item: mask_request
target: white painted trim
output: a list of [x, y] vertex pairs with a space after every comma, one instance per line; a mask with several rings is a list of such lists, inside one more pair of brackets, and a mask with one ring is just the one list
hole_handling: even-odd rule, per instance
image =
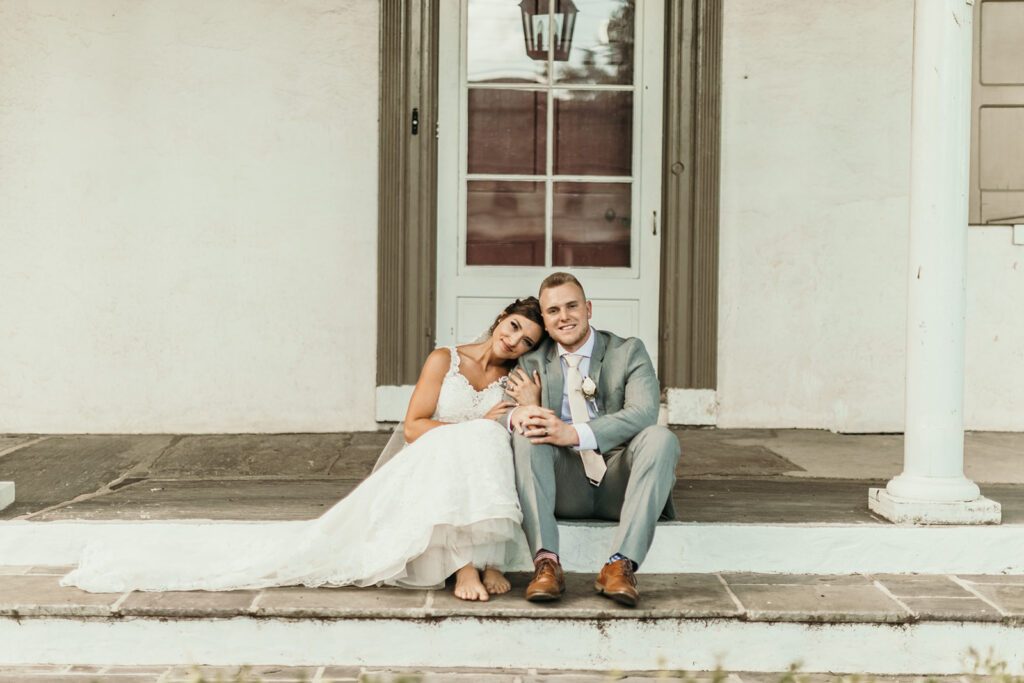
[[391, 386], [377, 386], [376, 391], [376, 421], [381, 422], [396, 422], [404, 420], [410, 399], [415, 385]]
[[597, 670], [680, 670], [785, 671], [798, 661], [802, 671], [880, 674], [948, 674], [975, 673], [968, 649], [991, 655], [994, 661], [1007, 663], [1006, 674], [1019, 675], [1024, 672], [1019, 629], [1001, 624], [932, 622], [904, 624], [819, 624], [748, 622], [737, 619], [518, 619], [501, 616], [403, 619], [153, 619], [149, 618], [81, 620], [54, 618], [0, 618], [0, 664], [156, 665], [192, 663], [198, 665], [316, 665], [580, 669]]
[[1013, 245], [1020, 245], [1024, 246], [1024, 225], [1017, 224], [1013, 226]]
[[716, 426], [718, 406], [716, 390], [667, 388], [668, 418], [669, 424], [704, 426]]
[[[797, 524], [713, 524], [670, 522], [659, 525], [652, 548], [640, 571], [648, 573], [675, 573], [752, 572], [808, 574], [898, 573], [959, 574], [1024, 574], [1024, 525], [974, 526], [897, 526], [886, 524], [801, 525]], [[86, 543], [95, 541], [125, 547], [155, 536], [185, 547], [223, 537], [225, 544], [280, 540], [285, 544], [299, 522], [151, 521], [70, 521], [36, 522], [16, 520], [0, 522], [0, 557], [5, 565], [75, 565]], [[615, 528], [615, 523], [563, 522], [559, 524], [562, 562], [568, 571], [594, 572], [608, 559]], [[522, 571], [532, 567], [525, 553], [507, 569]]]
[[15, 499], [15, 486], [14, 482], [0, 481], [0, 511], [11, 505]]

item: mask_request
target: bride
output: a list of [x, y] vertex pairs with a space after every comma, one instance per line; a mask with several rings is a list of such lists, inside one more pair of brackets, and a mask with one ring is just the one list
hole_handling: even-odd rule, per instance
[[499, 314], [486, 341], [435, 350], [427, 358], [409, 404], [403, 433], [409, 444], [318, 519], [300, 523], [299, 529], [277, 539], [268, 537], [257, 547], [239, 547], [221, 538], [205, 547], [169, 547], [158, 538], [143, 547], [112, 548], [99, 543], [88, 544], [77, 568], [61, 579], [61, 584], [95, 592], [250, 589], [286, 585], [326, 586], [394, 584], [409, 587], [433, 587], [455, 574], [454, 594], [464, 600], [487, 600], [490, 594], [506, 593], [511, 586], [499, 568], [511, 561], [520, 545], [522, 515], [516, 491], [509, 435], [500, 417], [516, 404], [502, 400], [505, 392], [522, 403], [529, 394], [539, 395], [539, 378], [515, 383], [522, 388], [506, 387], [505, 379], [514, 360], [541, 342], [544, 332], [538, 300], [533, 297], [513, 302]]

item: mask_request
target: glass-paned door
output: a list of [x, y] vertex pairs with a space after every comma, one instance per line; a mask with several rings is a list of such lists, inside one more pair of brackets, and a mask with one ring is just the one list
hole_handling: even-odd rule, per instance
[[557, 269], [576, 273], [594, 302], [595, 325], [623, 335], [641, 335], [653, 355], [657, 348], [658, 228], [656, 211], [660, 200], [661, 64], [662, 2], [642, 0], [447, 0], [442, 2], [439, 60], [438, 343], [463, 342], [475, 337], [508, 299], [534, 293], [543, 277]]

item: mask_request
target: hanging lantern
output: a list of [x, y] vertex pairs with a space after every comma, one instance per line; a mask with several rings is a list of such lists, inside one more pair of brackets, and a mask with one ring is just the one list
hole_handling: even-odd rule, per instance
[[[568, 61], [576, 18], [578, 11], [572, 0], [523, 0], [520, 4], [526, 52], [531, 59], [544, 61], [548, 60], [549, 43], [551, 43], [554, 61]], [[551, 3], [555, 4], [553, 13], [550, 8]]]

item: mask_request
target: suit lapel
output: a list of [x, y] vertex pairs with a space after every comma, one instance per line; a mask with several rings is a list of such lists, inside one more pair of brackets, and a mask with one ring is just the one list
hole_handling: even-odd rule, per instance
[[[604, 334], [594, 329], [595, 341], [593, 351], [591, 356], [589, 370], [588, 374], [594, 381], [596, 385], [600, 386], [600, 377], [603, 364], [603, 360], [607, 345], [607, 341]], [[598, 392], [596, 399], [598, 406], [599, 412], [603, 412], [603, 402], [604, 398], [602, 392]]]
[[552, 341], [549, 346], [544, 368], [544, 387], [545, 399], [542, 404], [558, 413], [561, 412], [564, 377], [558, 350], [557, 344]]

